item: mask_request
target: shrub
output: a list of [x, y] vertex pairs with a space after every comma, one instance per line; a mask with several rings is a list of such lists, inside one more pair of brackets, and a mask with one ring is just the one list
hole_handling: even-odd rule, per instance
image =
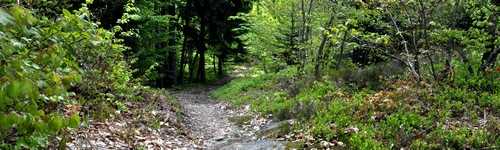
[[384, 137], [390, 141], [390, 145], [394, 145], [398, 148], [405, 147], [411, 144], [416, 136], [430, 127], [432, 123], [424, 117], [414, 113], [404, 112], [397, 112], [387, 117], [385, 121], [381, 125], [381, 132], [383, 132]]
[[351, 66], [343, 66], [337, 70], [331, 73], [332, 79], [334, 81], [340, 85], [351, 85], [356, 88], [361, 88], [380, 89], [383, 85], [383, 81], [389, 79], [396, 79], [403, 74], [404, 68], [399, 62], [383, 62], [367, 66], [362, 68], [358, 68]]
[[77, 100], [96, 100], [110, 104], [120, 97], [127, 97], [124, 95], [134, 89], [128, 86], [130, 72], [122, 59], [122, 52], [125, 48], [114, 37], [113, 33], [97, 27], [95, 23], [85, 20], [89, 18], [89, 14], [85, 7], [74, 14], [64, 10], [63, 17], [55, 21], [46, 19], [41, 19], [33, 16], [31, 12], [21, 7], [13, 7], [6, 10], [0, 10], [0, 75], [0, 140], [0, 149], [43, 149], [47, 147], [51, 138], [56, 135], [65, 134], [67, 129], [79, 127], [80, 117], [80, 105]]
[[[234, 80], [231, 84], [224, 86], [221, 90], [238, 89], [230, 92], [233, 97], [232, 101], [241, 101], [252, 104], [254, 110], [266, 114], [272, 114], [278, 119], [296, 119], [302, 123], [295, 126], [295, 132], [310, 134], [314, 137], [312, 141], [303, 138], [293, 139], [306, 143], [302, 146], [318, 146], [316, 142], [325, 141], [334, 143], [343, 142], [347, 149], [442, 149], [450, 148], [455, 149], [475, 149], [497, 147], [498, 143], [498, 94], [492, 91], [458, 87], [451, 85], [430, 85], [423, 82], [418, 85], [410, 81], [400, 80], [388, 82], [380, 80], [384, 88], [374, 92], [372, 88], [353, 88], [343, 85], [337, 86], [324, 82], [319, 81], [307, 83], [308, 78], [297, 78], [293, 75], [281, 76], [282, 72], [268, 76], [265, 80], [259, 80], [259, 84], [245, 84], [251, 81], [242, 79]], [[301, 86], [295, 95], [280, 87], [294, 87]], [[225, 93], [216, 97], [229, 97]], [[233, 88], [234, 85], [240, 85], [243, 87]]]

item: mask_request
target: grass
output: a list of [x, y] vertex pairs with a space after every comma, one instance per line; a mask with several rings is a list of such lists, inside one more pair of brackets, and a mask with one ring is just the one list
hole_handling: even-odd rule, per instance
[[[253, 110], [264, 115], [271, 114], [278, 120], [295, 119], [302, 123], [294, 125], [292, 132], [308, 134], [314, 137], [313, 142], [299, 137], [290, 140], [301, 140], [305, 143], [314, 143], [302, 145], [305, 147], [318, 145], [318, 141], [338, 141], [344, 143], [343, 148], [356, 149], [398, 149], [402, 148], [419, 149], [474, 149], [487, 148], [494, 149], [500, 147], [500, 141], [498, 133], [500, 133], [499, 105], [500, 101], [497, 87], [492, 91], [475, 91], [457, 86], [439, 85], [429, 85], [425, 84], [417, 86], [413, 83], [401, 80], [387, 81], [385, 88], [374, 90], [367, 88], [355, 89], [339, 86], [326, 82], [311, 82], [307, 85], [306, 79], [298, 80], [293, 77], [295, 73], [288, 70], [279, 73], [267, 74], [250, 74], [245, 77], [234, 80], [211, 94], [215, 98], [230, 102], [237, 106], [250, 105]], [[296, 93], [291, 92], [295, 89]]]

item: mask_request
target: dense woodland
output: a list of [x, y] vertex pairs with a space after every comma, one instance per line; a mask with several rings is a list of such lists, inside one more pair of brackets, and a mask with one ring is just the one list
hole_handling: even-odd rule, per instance
[[[160, 93], [161, 88], [182, 88], [186, 85], [197, 86], [226, 83], [212, 93], [212, 97], [239, 106], [250, 106], [253, 111], [278, 121], [291, 120], [298, 122], [284, 128], [272, 138], [284, 138], [293, 148], [374, 149], [500, 149], [500, 64], [498, 58], [500, 51], [500, 1], [494, 0], [224, 0], [19, 0], [0, 0], [0, 149], [44, 149], [55, 146], [64, 149], [69, 135], [92, 120], [106, 120], [118, 111], [127, 111], [128, 102], [146, 103], [152, 93]], [[239, 68], [244, 68], [237, 78], [231, 74]], [[168, 98], [174, 106], [175, 98]]]

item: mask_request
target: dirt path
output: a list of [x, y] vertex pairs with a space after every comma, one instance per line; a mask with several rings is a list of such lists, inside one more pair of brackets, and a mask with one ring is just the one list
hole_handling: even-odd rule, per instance
[[[184, 109], [186, 121], [186, 125], [190, 128], [194, 137], [199, 139], [202, 144], [203, 149], [240, 149], [244, 150], [251, 149], [266, 149], [284, 149], [283, 144], [274, 141], [259, 139], [254, 134], [269, 121], [249, 114], [248, 109], [232, 109], [229, 105], [211, 100], [208, 95], [215, 87], [207, 86], [203, 86], [181, 91], [173, 92], [174, 95], [182, 105]], [[231, 118], [240, 117], [243, 116], [253, 116], [248, 121], [248, 125], [244, 126], [238, 125], [231, 121]]]

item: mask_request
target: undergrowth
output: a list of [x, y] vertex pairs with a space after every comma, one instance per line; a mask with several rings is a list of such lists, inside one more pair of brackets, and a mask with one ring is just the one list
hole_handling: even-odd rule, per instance
[[[133, 80], [129, 67], [125, 61], [122, 52], [126, 50], [122, 40], [115, 37], [115, 33], [101, 28], [95, 23], [89, 20], [90, 13], [86, 6], [73, 13], [65, 10], [59, 19], [53, 20], [35, 15], [30, 10], [17, 6], [8, 9], [0, 8], [0, 132], [0, 149], [38, 149], [57, 148], [64, 149], [71, 133], [81, 127], [85, 127], [91, 121], [103, 121], [115, 118], [121, 113], [130, 111], [127, 102], [137, 102], [148, 103], [148, 95], [159, 95], [158, 91], [141, 86], [139, 81]], [[164, 99], [174, 111], [180, 113], [178, 103], [177, 105], [172, 97]]]
[[[215, 98], [227, 101], [239, 106], [250, 105], [252, 109], [265, 115], [271, 114], [277, 120], [294, 119], [301, 123], [294, 124], [290, 140], [298, 143], [304, 147], [318, 147], [320, 141], [332, 142], [335, 148], [362, 149], [398, 149], [402, 148], [417, 149], [444, 149], [448, 148], [461, 149], [477, 149], [481, 148], [494, 149], [500, 147], [499, 130], [500, 132], [499, 107], [500, 100], [497, 87], [492, 91], [485, 91], [471, 90], [486, 82], [474, 84], [466, 83], [461, 83], [449, 85], [432, 85], [424, 83], [418, 84], [403, 80], [384, 81], [383, 88], [379, 89], [361, 88], [355, 88], [326, 81], [322, 82], [315, 81], [307, 83], [307, 79], [297, 79], [293, 68], [276, 73], [267, 74], [252, 72], [241, 78], [236, 79], [212, 93]], [[499, 86], [498, 81], [488, 82], [489, 86]], [[313, 136], [314, 140], [304, 138], [303, 134]]]

